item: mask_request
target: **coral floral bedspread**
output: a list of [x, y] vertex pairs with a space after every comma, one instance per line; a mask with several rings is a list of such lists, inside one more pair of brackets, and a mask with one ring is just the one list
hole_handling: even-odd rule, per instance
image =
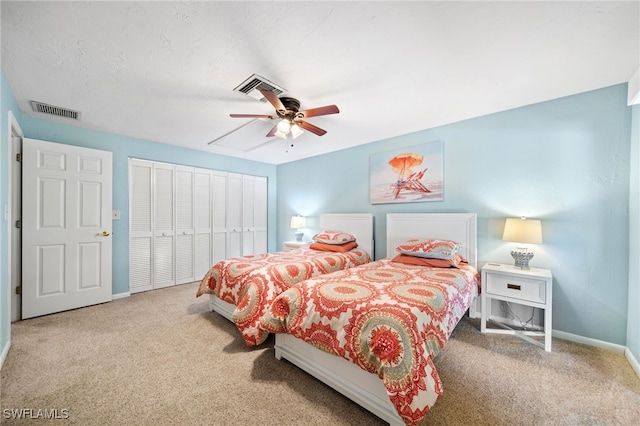
[[290, 334], [307, 342], [322, 350], [344, 358], [365, 370], [378, 375], [383, 381], [391, 401], [401, 418], [408, 424], [418, 424], [442, 393], [442, 384], [432, 360], [444, 346], [451, 333], [478, 293], [479, 273], [466, 263], [459, 268], [435, 268], [403, 264], [383, 259], [359, 267], [311, 279], [289, 289], [278, 296], [261, 320], [261, 326], [265, 331]]
[[258, 345], [266, 339], [268, 333], [258, 328], [261, 317], [276, 296], [294, 284], [316, 276], [357, 266], [371, 261], [369, 254], [363, 250], [356, 248], [344, 253], [320, 251], [306, 248], [296, 250], [239, 257], [224, 260], [217, 263], [208, 271], [201, 281], [196, 297], [206, 294], [213, 294], [223, 300], [236, 306], [233, 316], [235, 322], [248, 346]]

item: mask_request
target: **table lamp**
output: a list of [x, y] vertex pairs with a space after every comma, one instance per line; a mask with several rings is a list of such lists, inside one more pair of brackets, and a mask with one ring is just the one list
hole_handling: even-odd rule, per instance
[[[542, 243], [541, 221], [536, 219], [527, 219], [523, 217], [521, 218], [507, 218], [505, 224], [504, 231], [502, 239], [506, 241], [514, 242], [523, 244]], [[533, 258], [534, 254], [528, 246], [520, 246], [510, 252], [515, 262], [515, 266], [521, 269], [529, 269], [529, 261]]]
[[290, 226], [292, 229], [296, 229], [296, 232], [294, 234], [296, 241], [301, 242], [303, 237], [304, 233], [301, 229], [306, 227], [306, 222], [305, 217], [297, 215], [298, 216], [292, 216]]

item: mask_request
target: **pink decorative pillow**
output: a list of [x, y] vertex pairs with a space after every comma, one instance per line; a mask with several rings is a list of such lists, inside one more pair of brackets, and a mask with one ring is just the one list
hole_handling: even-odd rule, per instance
[[402, 254], [419, 257], [437, 259], [454, 260], [456, 255], [461, 249], [461, 244], [448, 240], [426, 239], [428, 240], [418, 239], [412, 239], [396, 247], [396, 250]]
[[426, 258], [420, 257], [401, 254], [397, 254], [392, 260], [394, 262], [402, 263], [406, 264], [424, 266], [438, 268], [448, 268], [453, 267], [458, 268], [462, 264], [466, 264], [467, 262], [463, 257], [458, 254], [455, 255], [454, 259], [450, 260], [440, 259]]
[[309, 248], [320, 251], [339, 252], [343, 253], [351, 250], [359, 246], [355, 241], [352, 241], [347, 243], [341, 244], [329, 244], [317, 242], [311, 244]]
[[338, 231], [327, 230], [316, 234], [313, 236], [313, 240], [317, 242], [328, 244], [342, 244], [356, 240], [355, 236], [351, 234]]

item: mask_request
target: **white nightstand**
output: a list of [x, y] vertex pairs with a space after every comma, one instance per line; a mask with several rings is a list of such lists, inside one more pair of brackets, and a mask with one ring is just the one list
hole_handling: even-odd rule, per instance
[[[550, 270], [535, 268], [524, 270], [511, 265], [490, 263], [484, 265], [481, 271], [481, 333], [495, 333], [514, 334], [530, 342], [542, 347], [547, 351], [551, 352], [552, 318], [552, 275]], [[544, 309], [544, 331], [529, 331], [515, 330], [495, 320], [490, 321], [502, 328], [487, 328], [487, 321], [491, 319], [491, 303], [493, 299]], [[530, 337], [531, 336], [544, 336], [544, 344]]]
[[294, 250], [300, 248], [307, 248], [311, 245], [311, 241], [287, 241], [282, 245], [284, 246], [283, 251], [289, 251]]

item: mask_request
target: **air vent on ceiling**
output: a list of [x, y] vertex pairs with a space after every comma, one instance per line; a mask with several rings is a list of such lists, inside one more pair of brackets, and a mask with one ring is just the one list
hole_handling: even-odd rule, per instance
[[266, 103], [267, 101], [259, 90], [266, 90], [273, 91], [277, 95], [284, 93], [285, 89], [268, 80], [267, 79], [256, 74], [254, 74], [248, 78], [235, 88], [232, 90], [241, 92], [253, 98]]
[[80, 121], [80, 112], [39, 102], [35, 101], [31, 101], [31, 104], [33, 111], [62, 117], [75, 119]]

